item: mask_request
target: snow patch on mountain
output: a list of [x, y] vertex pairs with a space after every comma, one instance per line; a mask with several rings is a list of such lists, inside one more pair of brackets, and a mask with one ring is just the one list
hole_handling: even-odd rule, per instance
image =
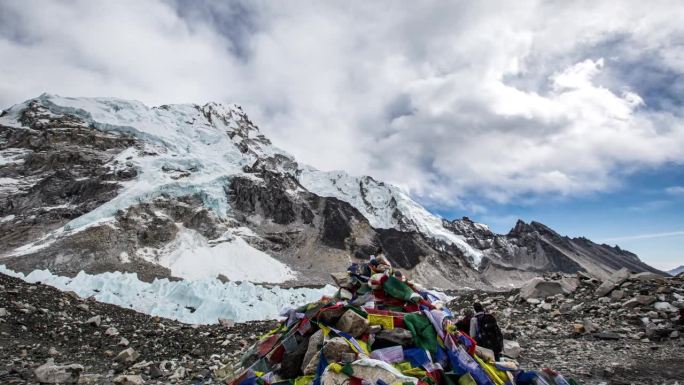
[[221, 274], [234, 281], [243, 281], [277, 283], [295, 279], [297, 275], [284, 264], [278, 261], [267, 254], [250, 246], [242, 237], [226, 238], [215, 240], [210, 244], [205, 237], [194, 230], [179, 226], [180, 230], [178, 235], [170, 246], [172, 251], [168, 253], [163, 253], [159, 261], [153, 261], [169, 268], [174, 276], [189, 279], [214, 278]]
[[0, 272], [32, 283], [41, 282], [65, 291], [73, 291], [83, 298], [92, 297], [99, 301], [131, 309], [154, 316], [159, 316], [193, 324], [216, 324], [219, 318], [227, 318], [239, 322], [257, 320], [276, 319], [282, 309], [316, 301], [324, 295], [334, 295], [335, 287], [328, 285], [320, 289], [304, 288], [296, 288], [288, 289], [277, 287], [270, 288], [246, 282], [239, 283], [231, 282], [223, 283], [215, 279], [207, 279], [172, 281], [167, 279], [155, 280], [151, 283], [140, 281], [136, 274], [116, 272], [91, 275], [81, 272], [73, 278], [54, 275], [47, 270], [36, 270], [27, 275], [7, 269], [5, 265], [0, 265]]

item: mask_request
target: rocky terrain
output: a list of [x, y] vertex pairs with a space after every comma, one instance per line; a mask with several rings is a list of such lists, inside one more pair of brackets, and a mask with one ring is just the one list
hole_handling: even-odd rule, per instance
[[[70, 378], [86, 384], [135, 384], [144, 381], [148, 384], [184, 383], [212, 383], [222, 367], [239, 358], [241, 350], [275, 325], [268, 321], [237, 324], [227, 321], [225, 325], [195, 326], [150, 316], [133, 311], [87, 299], [40, 284], [31, 285], [20, 280], [0, 274], [0, 384], [22, 384], [44, 382], [53, 383], [61, 377], [61, 383], [68, 383]], [[49, 361], [54, 362], [41, 370], [37, 370]]]
[[470, 292], [458, 295], [449, 306], [461, 312], [479, 300], [490, 312], [496, 314], [505, 337], [518, 343], [508, 344], [508, 351], [516, 355], [522, 365], [553, 368], [585, 383], [598, 384], [674, 384], [684, 379], [684, 281], [683, 277], [667, 279], [650, 273], [633, 274], [621, 269], [603, 283], [586, 275], [554, 276], [532, 280], [519, 290], [495, 293]]
[[[160, 277], [194, 278], [204, 275], [260, 281], [257, 276], [235, 276], [235, 264], [250, 265], [254, 257], [281, 267], [271, 282], [298, 284], [326, 283], [328, 272], [345, 269], [351, 259], [364, 260], [381, 246], [391, 262], [416, 280], [440, 288], [511, 286], [544, 272], [586, 272], [603, 279], [619, 268], [657, 272], [628, 251], [578, 238], [563, 237], [542, 224], [519, 222], [507, 235], [495, 234], [482, 224], [465, 219], [447, 221], [431, 214], [400, 189], [367, 176], [358, 178], [339, 171], [324, 172], [302, 164], [267, 140], [239, 106], [207, 105], [167, 105], [150, 108], [138, 102], [109, 98], [66, 98], [46, 94], [6, 109], [0, 116], [0, 263], [22, 273], [44, 268], [70, 277], [82, 270], [93, 274], [108, 271], [136, 272], [144, 280]], [[226, 255], [235, 255], [236, 260], [226, 260]]]
[[[276, 324], [268, 321], [234, 324], [226, 319], [222, 325], [195, 326], [150, 316], [87, 299], [40, 284], [31, 284], [0, 274], [0, 382], [10, 384], [36, 383], [59, 377], [77, 379], [81, 383], [101, 384], [222, 383], [243, 350]], [[674, 384], [684, 378], [684, 279], [678, 278], [666, 279], [649, 274], [634, 275], [622, 270], [603, 283], [585, 275], [551, 276], [534, 280], [519, 290], [504, 292], [469, 291], [458, 293], [448, 306], [459, 314], [477, 300], [495, 314], [508, 341], [505, 352], [518, 360], [523, 368], [551, 367], [586, 384]]]

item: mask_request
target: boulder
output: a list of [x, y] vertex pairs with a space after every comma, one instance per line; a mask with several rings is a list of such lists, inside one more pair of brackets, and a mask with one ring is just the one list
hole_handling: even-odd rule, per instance
[[97, 315], [88, 319], [85, 323], [89, 325], [99, 327], [101, 323], [101, 316]]
[[670, 303], [666, 302], [656, 302], [653, 307], [657, 310], [669, 312], [678, 312], [678, 308], [674, 307]]
[[595, 293], [598, 297], [602, 297], [608, 294], [628, 279], [629, 279], [631, 275], [630, 271], [626, 268], [623, 268], [613, 273], [606, 281], [605, 281], [597, 288]]
[[327, 341], [324, 345], [322, 351], [323, 355], [328, 362], [336, 362], [345, 363], [353, 361], [356, 357], [355, 353], [351, 347], [344, 338], [340, 337], [334, 337]]
[[520, 345], [517, 341], [505, 340], [504, 339], [503, 350], [503, 354], [511, 358], [516, 359], [521, 354], [522, 350], [521, 346]]
[[85, 368], [81, 365], [75, 364], [65, 365], [63, 366], [55, 365], [53, 360], [49, 359], [46, 363], [35, 369], [34, 373], [38, 382], [42, 383], [69, 384], [78, 382], [81, 373]]
[[350, 276], [348, 272], [339, 272], [335, 273], [330, 274], [333, 280], [338, 287], [343, 288], [352, 288], [354, 283]]
[[577, 286], [561, 280], [548, 280], [538, 277], [526, 282], [520, 289], [520, 297], [526, 300], [533, 298], [544, 298], [561, 294], [568, 294], [575, 290]]
[[342, 331], [348, 333], [354, 337], [357, 337], [363, 334], [367, 331], [369, 324], [368, 320], [352, 310], [347, 310], [342, 316], [339, 320], [336, 325], [337, 329]]
[[323, 346], [324, 342], [324, 336], [323, 331], [319, 329], [309, 338], [307, 350], [304, 356], [302, 363], [301, 369], [304, 375], [314, 374], [316, 371], [319, 359], [319, 353]]
[[119, 334], [118, 330], [114, 327], [110, 327], [103, 333], [107, 336], [116, 336]]
[[114, 360], [120, 363], [130, 363], [134, 362], [138, 359], [140, 355], [132, 348], [127, 348], [119, 353]]
[[[351, 367], [355, 377], [370, 383], [386, 384], [407, 383], [416, 384], [419, 380], [414, 377], [409, 377], [404, 375], [391, 365], [382, 361], [368, 358], [364, 358], [351, 363]], [[350, 377], [342, 373], [336, 373], [330, 370], [326, 370], [321, 379], [321, 385], [348, 385]]]

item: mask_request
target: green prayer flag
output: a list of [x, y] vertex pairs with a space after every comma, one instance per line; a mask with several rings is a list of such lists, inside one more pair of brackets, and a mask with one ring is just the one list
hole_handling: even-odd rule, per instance
[[383, 284], [383, 288], [386, 293], [391, 296], [395, 298], [401, 299], [405, 301], [410, 301], [412, 293], [414, 295], [414, 291], [405, 283], [393, 276], [390, 276]]
[[417, 313], [409, 313], [404, 316], [404, 322], [407, 329], [411, 331], [417, 346], [428, 350], [431, 352], [435, 352], [437, 347], [437, 334], [429, 319], [424, 315]]

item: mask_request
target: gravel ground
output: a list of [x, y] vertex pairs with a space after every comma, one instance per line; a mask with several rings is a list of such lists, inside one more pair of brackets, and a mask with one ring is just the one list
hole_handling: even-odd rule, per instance
[[[139, 375], [148, 383], [213, 383], [213, 371], [238, 358], [243, 348], [252, 344], [260, 335], [276, 326], [272, 321], [243, 323], [228, 327], [219, 325], [195, 326], [143, 314], [127, 309], [79, 297], [72, 293], [65, 293], [46, 285], [30, 284], [15, 278], [0, 274], [0, 384], [21, 384], [38, 382], [33, 371], [49, 359], [53, 359], [56, 365], [78, 364], [84, 367], [80, 377], [80, 383], [109, 384], [121, 374]], [[130, 347], [140, 356], [133, 362], [122, 362], [116, 356]], [[100, 317], [99, 327], [95, 319], [88, 324], [89, 318]]]
[[[185, 383], [200, 384], [222, 383], [230, 367], [239, 359], [241, 352], [261, 335], [276, 326], [274, 321], [254, 322], [231, 325], [196, 326], [151, 316], [66, 293], [42, 284], [31, 284], [0, 274], [0, 384], [16, 384], [37, 383], [36, 369], [52, 359], [57, 367], [72, 364], [81, 365], [79, 383], [95, 384], [132, 383], [139, 380], [147, 384]], [[583, 384], [684, 384], [684, 330], [677, 315], [653, 311], [650, 305], [624, 310], [621, 301], [599, 300], [593, 293], [599, 283], [585, 280], [572, 295], [561, 295], [530, 303], [521, 298], [518, 291], [491, 293], [476, 291], [461, 293], [449, 305], [458, 312], [476, 301], [483, 302], [497, 317], [506, 337], [519, 343], [522, 351], [517, 359], [527, 369], [553, 368]], [[633, 283], [625, 298], [635, 293], [654, 292], [660, 299], [671, 300], [676, 293], [684, 293], [682, 281], [672, 280], [667, 282]], [[124, 351], [130, 348], [139, 356], [127, 362]], [[645, 325], [642, 320], [644, 316], [660, 317]], [[595, 330], [583, 330], [584, 325]]]

